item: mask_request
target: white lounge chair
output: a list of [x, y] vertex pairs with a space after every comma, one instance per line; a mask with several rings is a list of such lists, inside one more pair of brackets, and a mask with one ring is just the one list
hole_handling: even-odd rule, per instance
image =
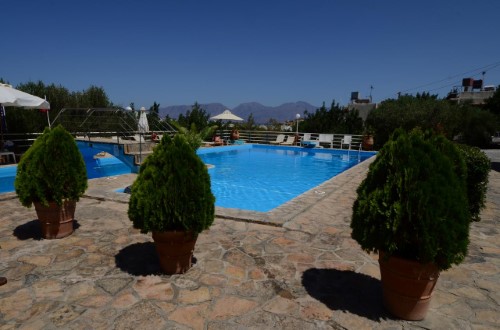
[[270, 144], [278, 144], [278, 145], [284, 142], [285, 136], [284, 134], [278, 134], [275, 141], [271, 141]]
[[332, 134], [320, 134], [318, 139], [320, 146], [323, 142], [323, 144], [328, 144], [329, 146], [329, 148], [333, 148], [333, 143], [334, 135]]
[[351, 149], [352, 139], [352, 135], [344, 135], [344, 136], [341, 140], [340, 147], [341, 145], [341, 149], [343, 149], [343, 146], [346, 145], [347, 145], [349, 150]]
[[300, 143], [302, 147], [305, 147], [310, 148], [319, 146], [319, 141], [315, 139], [312, 138], [311, 133], [304, 133]]
[[295, 141], [295, 136], [293, 135], [287, 135], [287, 139], [280, 144], [283, 145], [293, 145]]

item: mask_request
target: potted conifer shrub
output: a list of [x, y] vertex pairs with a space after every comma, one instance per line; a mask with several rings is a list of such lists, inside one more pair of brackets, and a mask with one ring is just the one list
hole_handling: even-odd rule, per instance
[[133, 224], [134, 228], [140, 229], [142, 233], [151, 232], [160, 261], [160, 265], [163, 271], [168, 274], [185, 273], [191, 266], [194, 248], [198, 234], [211, 226], [215, 216], [214, 197], [211, 190], [211, 183], [207, 168], [183, 134], [177, 134], [173, 139], [166, 135], [155, 148], [153, 153], [142, 164], [138, 175], [131, 188], [131, 194], [129, 202], [128, 215]]
[[491, 168], [491, 164], [487, 155], [482, 151], [479, 148], [462, 144], [457, 144], [458, 149], [460, 150], [465, 161], [467, 169], [467, 192], [470, 214], [473, 221], [480, 221], [480, 211], [484, 208], [486, 196], [489, 172]]
[[72, 234], [76, 204], [87, 188], [87, 174], [84, 160], [72, 135], [65, 130], [63, 126], [60, 125], [51, 129], [47, 127], [22, 157], [18, 165], [15, 183], [15, 190], [22, 205], [29, 208], [34, 205], [41, 225], [43, 237], [49, 239], [65, 237]]
[[466, 169], [464, 160], [457, 148], [449, 141], [442, 137], [428, 137], [418, 131], [407, 133], [398, 129], [379, 152], [376, 159], [370, 166], [367, 176], [357, 189], [357, 198], [353, 206], [353, 213], [351, 222], [352, 236], [366, 252], [379, 252], [384, 305], [395, 316], [409, 320], [422, 320], [426, 315], [432, 293], [440, 272], [462, 262], [467, 253], [470, 216], [468, 205], [465, 178]]
[[363, 133], [362, 144], [363, 151], [364, 150], [373, 150], [374, 140], [374, 130], [370, 127], [366, 127]]

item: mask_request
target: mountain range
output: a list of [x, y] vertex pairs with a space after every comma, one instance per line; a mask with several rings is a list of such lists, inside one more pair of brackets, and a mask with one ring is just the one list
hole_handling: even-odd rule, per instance
[[[318, 107], [302, 101], [286, 103], [276, 107], [266, 106], [256, 102], [243, 103], [230, 110], [234, 114], [242, 118], [246, 121], [252, 113], [256, 124], [264, 124], [268, 123], [270, 119], [274, 119], [280, 122], [295, 120], [296, 114], [300, 114], [303, 118], [305, 110], [309, 113], [314, 113]], [[176, 120], [180, 114], [185, 115], [187, 111], [192, 109], [192, 105], [176, 105], [174, 106], [168, 106], [159, 109], [159, 114], [161, 118], [168, 116]], [[221, 113], [228, 108], [228, 107], [220, 103], [211, 103], [207, 104], [200, 104], [200, 107], [207, 112], [211, 117]]]

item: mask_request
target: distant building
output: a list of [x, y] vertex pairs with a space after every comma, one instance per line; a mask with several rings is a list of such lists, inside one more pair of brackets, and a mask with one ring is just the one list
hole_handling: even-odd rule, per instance
[[359, 98], [359, 92], [352, 92], [351, 95], [351, 103], [349, 103], [347, 107], [349, 111], [354, 110], [358, 110], [360, 118], [364, 121], [366, 120], [368, 115], [371, 111], [377, 107], [377, 103], [372, 103], [371, 97], [366, 99], [363, 99]]
[[483, 86], [483, 80], [475, 80], [471, 78], [464, 78], [462, 81], [462, 86], [457, 86], [453, 88], [451, 92], [448, 93], [447, 99], [458, 103], [467, 103], [480, 106], [485, 104], [485, 101], [493, 96], [496, 90], [496, 87], [492, 85]]

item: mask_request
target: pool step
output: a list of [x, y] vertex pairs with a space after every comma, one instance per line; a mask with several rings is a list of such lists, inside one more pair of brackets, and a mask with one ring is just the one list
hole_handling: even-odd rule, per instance
[[124, 144], [124, 154], [127, 155], [134, 157], [134, 162], [137, 166], [141, 165], [145, 158], [149, 155], [153, 153], [153, 150], [156, 145], [156, 143], [152, 142], [146, 142], [141, 144], [139, 143]]

